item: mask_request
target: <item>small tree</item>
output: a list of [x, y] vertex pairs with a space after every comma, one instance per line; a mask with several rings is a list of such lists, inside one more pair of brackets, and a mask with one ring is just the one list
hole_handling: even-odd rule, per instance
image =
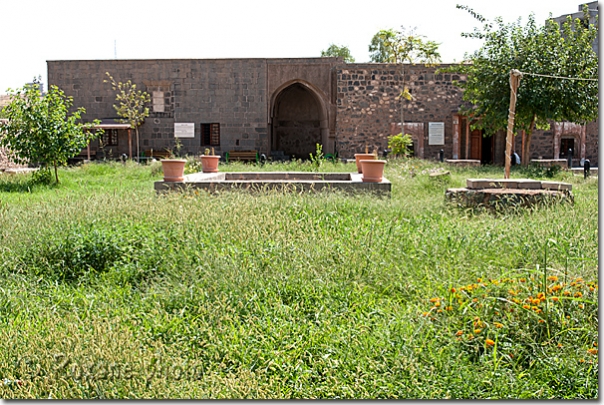
[[438, 51], [439, 44], [433, 41], [427, 40], [421, 35], [415, 34], [415, 29], [408, 30], [401, 26], [401, 31], [397, 31], [392, 29], [382, 30], [375, 34], [369, 46], [370, 58], [372, 62], [401, 64], [401, 71], [402, 89], [400, 94], [401, 100], [401, 129], [404, 133], [404, 121], [403, 100], [410, 100], [413, 98], [405, 84], [405, 75], [404, 64], [408, 63], [412, 64], [421, 63], [427, 66], [433, 65], [440, 62], [440, 55]]
[[352, 56], [348, 47], [344, 46], [339, 46], [331, 43], [327, 50], [321, 50], [321, 57], [342, 57], [345, 63], [354, 63], [355, 59]]
[[116, 100], [119, 104], [113, 106], [118, 114], [122, 118], [121, 122], [129, 124], [135, 130], [137, 151], [137, 162], [140, 155], [140, 147], [138, 127], [144, 123], [145, 118], [149, 116], [149, 109], [144, 105], [150, 102], [150, 96], [146, 91], [137, 90], [136, 84], [133, 84], [129, 79], [126, 83], [116, 82], [109, 72], [105, 72], [109, 79], [103, 82], [110, 83], [114, 91], [116, 91]]
[[54, 167], [55, 181], [59, 184], [58, 167], [66, 165], [69, 158], [76, 156], [93, 139], [102, 133], [102, 130], [91, 131], [95, 125], [99, 125], [98, 119], [91, 123], [80, 123], [81, 114], [85, 113], [85, 109], [81, 107], [70, 114], [69, 111], [73, 104], [73, 97], [68, 97], [56, 86], [52, 85], [43, 97], [40, 91], [40, 85], [36, 82], [14, 91], [10, 90], [11, 102], [2, 109], [9, 121], [0, 127], [0, 146], [4, 147], [11, 151], [14, 155], [15, 162], [21, 164], [38, 163], [43, 171], [47, 171], [50, 177], [50, 168]]
[[483, 129], [487, 137], [507, 127], [510, 99], [510, 71], [514, 69], [523, 73], [518, 91], [514, 123], [515, 130], [526, 130], [526, 138], [521, 156], [523, 165], [529, 165], [531, 136], [534, 129], [549, 129], [549, 120], [585, 123], [598, 117], [598, 59], [591, 45], [597, 35], [597, 26], [584, 23], [588, 18], [574, 20], [569, 16], [561, 26], [552, 19], [548, 19], [543, 26], [537, 26], [533, 15], [529, 16], [527, 24], [523, 26], [520, 21], [508, 24], [498, 17], [493, 24], [466, 6], [456, 6], [467, 11], [483, 24], [483, 28], [462, 35], [466, 37], [484, 39], [483, 46], [468, 57], [470, 63], [464, 63], [442, 70], [467, 74], [467, 81], [457, 84], [464, 90], [463, 98], [474, 106], [465, 113], [476, 118], [472, 128]]

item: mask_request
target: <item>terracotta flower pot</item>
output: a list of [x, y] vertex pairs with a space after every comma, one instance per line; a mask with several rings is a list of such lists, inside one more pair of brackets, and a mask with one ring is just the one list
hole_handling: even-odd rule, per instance
[[358, 173], [362, 173], [362, 167], [360, 163], [360, 160], [365, 159], [376, 159], [376, 157], [374, 154], [364, 153], [358, 153], [353, 156], [355, 156], [355, 160], [358, 171]]
[[218, 167], [220, 156], [218, 155], [202, 155], [201, 157], [202, 167], [202, 171], [205, 173], [213, 173], [218, 172]]
[[184, 181], [184, 171], [186, 160], [184, 159], [162, 159], [161, 162], [164, 175], [164, 182], [180, 182]]
[[371, 160], [360, 160], [362, 167], [362, 174], [363, 172], [362, 181], [365, 182], [380, 182], [382, 181], [384, 169], [386, 162], [385, 160], [377, 160], [373, 159]]

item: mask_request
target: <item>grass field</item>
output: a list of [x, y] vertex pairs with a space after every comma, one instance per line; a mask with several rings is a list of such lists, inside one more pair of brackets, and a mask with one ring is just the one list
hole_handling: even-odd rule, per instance
[[[442, 164], [412, 159], [389, 161], [384, 175], [393, 183], [391, 199], [369, 195], [223, 192], [214, 196], [205, 192], [154, 194], [153, 182], [162, 178], [158, 165], [91, 164], [62, 170], [60, 186], [36, 185], [29, 175], [0, 177], [0, 398], [598, 398], [598, 180], [560, 172], [554, 179], [572, 183], [575, 203], [544, 205], [532, 210], [512, 207], [499, 212], [459, 209], [444, 202], [445, 189], [464, 186], [466, 178], [503, 177], [503, 168], [449, 169], [452, 175], [434, 179], [428, 173]], [[221, 166], [221, 170], [317, 170], [310, 164], [296, 162], [259, 167], [237, 163]], [[354, 164], [324, 162], [320, 171], [354, 171]], [[539, 179], [543, 171], [514, 168], [511, 177]]]

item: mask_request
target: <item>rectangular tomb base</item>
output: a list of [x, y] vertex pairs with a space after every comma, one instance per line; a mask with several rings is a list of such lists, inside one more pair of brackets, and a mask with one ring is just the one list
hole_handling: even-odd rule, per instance
[[445, 195], [447, 201], [456, 202], [458, 206], [466, 208], [475, 207], [481, 207], [494, 208], [512, 205], [517, 206], [532, 206], [540, 203], [553, 201], [573, 203], [572, 185], [568, 183], [532, 180], [528, 179], [467, 179], [467, 188], [447, 189]]
[[155, 191], [162, 192], [174, 190], [201, 189], [212, 191], [218, 191], [232, 189], [243, 189], [253, 191], [271, 190], [316, 192], [334, 190], [352, 193], [361, 192], [369, 192], [389, 197], [391, 193], [391, 182], [384, 177], [380, 183], [370, 183], [362, 181], [362, 174], [356, 173], [324, 173], [302, 172], [220, 172], [218, 173], [196, 173], [185, 176], [184, 182], [172, 182], [156, 181], [154, 185]]

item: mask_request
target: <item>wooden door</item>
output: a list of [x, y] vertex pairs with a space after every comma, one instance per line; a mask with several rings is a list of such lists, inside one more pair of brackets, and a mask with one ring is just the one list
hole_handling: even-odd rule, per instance
[[482, 156], [482, 130], [472, 130], [470, 136], [470, 159], [475, 159], [480, 160]]

